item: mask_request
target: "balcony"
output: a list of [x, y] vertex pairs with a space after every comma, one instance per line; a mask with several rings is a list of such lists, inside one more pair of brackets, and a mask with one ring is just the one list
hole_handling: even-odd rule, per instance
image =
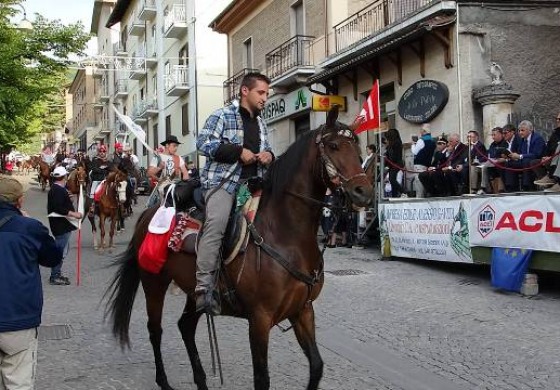
[[314, 75], [315, 69], [312, 58], [312, 44], [314, 37], [308, 36], [296, 35], [266, 55], [266, 67], [268, 76], [271, 78], [271, 86], [287, 86], [297, 83], [304, 83], [309, 75]]
[[102, 82], [99, 94], [99, 101], [103, 103], [106, 103], [110, 101], [110, 98], [109, 87], [106, 81], [106, 79], [103, 79], [103, 82]]
[[189, 91], [188, 74], [188, 65], [174, 65], [171, 70], [164, 78], [165, 84], [165, 88], [167, 95], [172, 96], [181, 96], [185, 94]]
[[136, 80], [143, 80], [146, 76], [146, 72], [145, 61], [143, 56], [137, 56], [134, 52], [130, 58], [130, 70], [129, 79]]
[[104, 108], [105, 104], [102, 102], [101, 101], [99, 96], [96, 96], [94, 101], [93, 104], [93, 108], [96, 110], [102, 110]]
[[179, 38], [186, 34], [188, 29], [187, 18], [187, 10], [185, 5], [179, 4], [173, 4], [168, 10], [168, 11], [164, 18], [164, 34], [165, 38]]
[[117, 42], [113, 43], [113, 55], [116, 56], [127, 56], [128, 54], [126, 47], [126, 44], [121, 44], [121, 42]]
[[129, 27], [128, 34], [132, 36], [138, 36], [140, 37], [144, 35], [146, 30], [146, 26], [145, 22], [134, 16], [131, 23]]
[[140, 5], [138, 15], [139, 20], [148, 21], [152, 20], [156, 17], [157, 13], [156, 5], [155, 4], [155, 0], [143, 0]]
[[158, 108], [157, 101], [155, 98], [151, 100], [143, 100], [136, 104], [133, 110], [133, 121], [140, 123], [146, 122], [149, 118], [154, 117], [158, 115]]
[[115, 97], [118, 98], [123, 99], [128, 97], [128, 81], [125, 79], [119, 79], [115, 84]]
[[125, 134], [129, 131], [128, 130], [125, 124], [122, 123], [118, 120], [116, 120], [115, 123], [115, 130], [116, 136], [120, 135], [121, 134]]
[[109, 121], [107, 120], [102, 120], [100, 124], [100, 129], [99, 134], [109, 134], [113, 132], [113, 127], [112, 129], [109, 125]]
[[148, 68], [152, 69], [157, 66], [157, 59], [155, 49], [150, 51], [146, 49], [146, 43], [138, 48], [138, 52], [137, 57], [140, 58], [144, 58], [144, 61], [145, 67], [150, 67]]
[[226, 80], [223, 84], [224, 104], [228, 104], [232, 101], [239, 98], [239, 91], [241, 82], [244, 76], [249, 73], [255, 72], [259, 72], [259, 69], [247, 68], [243, 68], [243, 69]]
[[95, 78], [102, 78], [106, 71], [103, 67], [95, 66], [93, 70], [92, 76]]

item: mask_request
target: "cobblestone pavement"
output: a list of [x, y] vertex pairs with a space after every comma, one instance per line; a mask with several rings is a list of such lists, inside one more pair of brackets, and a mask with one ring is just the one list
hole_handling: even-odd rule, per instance
[[[489, 284], [488, 270], [480, 267], [413, 261], [380, 261], [377, 250], [331, 249], [326, 254], [326, 281], [324, 291], [315, 305], [319, 347], [326, 366], [320, 389], [454, 390], [459, 389], [560, 389], [560, 289], [557, 276], [548, 276], [541, 286], [542, 293], [533, 299], [497, 292]], [[47, 282], [48, 270], [43, 270], [45, 301], [43, 320], [45, 332], [40, 342], [37, 389], [155, 389], [153, 357], [147, 333], [143, 294], [139, 292], [133, 312], [131, 331], [132, 349], [121, 351], [103, 320], [102, 295], [115, 269], [109, 268], [113, 255], [100, 255], [93, 251], [87, 223], [83, 235], [82, 286], [50, 286]], [[219, 316], [216, 320], [222, 356], [225, 382], [223, 389], [252, 389], [252, 373], [246, 321]], [[276, 327], [271, 333], [270, 352], [270, 368], [272, 389], [305, 389], [308, 377], [308, 364], [292, 332], [283, 333]], [[184, 296], [167, 294], [162, 349], [170, 383], [177, 389], [193, 389], [192, 374], [176, 324], [184, 302]], [[220, 389], [219, 379], [212, 376], [205, 321], [199, 327], [198, 343], [203, 363], [209, 373], [209, 387]], [[33, 183], [28, 193], [26, 207], [35, 216], [45, 221], [46, 193], [41, 193]], [[72, 247], [64, 267], [66, 273], [75, 281], [76, 239], [74, 234]], [[58, 340], [49, 331], [53, 325], [69, 325], [69, 337]], [[122, 251], [130, 237], [132, 222], [125, 233], [118, 236], [116, 253]]]

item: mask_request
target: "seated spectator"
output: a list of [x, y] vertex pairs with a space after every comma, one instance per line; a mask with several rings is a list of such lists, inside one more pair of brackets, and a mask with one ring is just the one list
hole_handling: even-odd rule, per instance
[[[535, 180], [535, 175], [531, 168], [532, 167], [539, 164], [545, 152], [546, 143], [543, 137], [534, 131], [533, 125], [530, 121], [524, 120], [519, 125], [519, 134], [522, 140], [519, 152], [511, 152], [509, 156], [510, 162], [507, 164], [511, 167], [524, 169], [521, 174], [522, 178], [522, 189], [525, 191], [531, 191], [536, 189], [534, 182]], [[515, 187], [515, 182], [516, 176], [510, 171], [506, 171], [505, 177], [506, 179], [506, 186]]]
[[448, 140], [444, 137], [440, 137], [436, 143], [436, 148], [429, 167], [428, 167], [427, 171], [419, 173], [418, 178], [422, 184], [425, 190], [425, 195], [429, 197], [432, 196], [444, 196], [446, 190], [437, 185], [443, 182], [442, 178], [443, 172], [441, 169], [445, 164], [450, 155], [448, 152]]
[[465, 183], [462, 171], [469, 152], [467, 145], [461, 142], [459, 134], [454, 133], [449, 137], [448, 148], [449, 157], [443, 167], [441, 168], [443, 173], [441, 179], [443, 181], [437, 184], [442, 188], [446, 188], [444, 196], [453, 196], [460, 195]]
[[506, 163], [506, 159], [502, 155], [503, 151], [508, 150], [508, 144], [504, 137], [503, 128], [497, 127], [493, 129], [491, 133], [493, 141], [488, 149], [488, 162], [482, 166], [481, 171], [483, 187], [486, 192], [501, 193], [505, 191], [505, 187], [502, 178], [503, 170], [495, 165], [495, 163], [502, 165]]
[[461, 171], [463, 176], [463, 182], [466, 186], [468, 182], [470, 189], [463, 189], [463, 192], [478, 193], [485, 193], [484, 188], [488, 187], [481, 182], [482, 176], [483, 175], [478, 173], [481, 172], [480, 166], [487, 161], [487, 150], [483, 143], [480, 140], [479, 133], [474, 130], [468, 132], [467, 136], [469, 143], [469, 153], [465, 161]]
[[557, 183], [554, 177], [554, 173], [560, 164], [560, 112], [556, 118], [557, 126], [549, 138], [547, 142], [545, 153], [542, 159], [543, 165], [536, 166], [533, 170], [537, 178], [537, 180], [533, 183], [538, 186], [545, 187], [552, 186]]
[[[500, 157], [504, 168], [500, 171], [501, 173], [502, 181], [505, 187], [505, 192], [512, 192], [519, 191], [519, 172], [509, 171], [506, 169], [511, 167], [511, 163], [509, 159], [509, 152], [519, 152], [521, 147], [521, 137], [517, 134], [517, 130], [515, 126], [511, 124], [506, 124], [503, 128], [503, 135], [507, 145], [507, 149], [506, 153], [502, 153]], [[507, 178], [506, 176], [512, 176]]]

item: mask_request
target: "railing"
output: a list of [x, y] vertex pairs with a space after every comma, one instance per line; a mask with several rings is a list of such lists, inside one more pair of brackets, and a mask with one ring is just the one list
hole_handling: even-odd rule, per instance
[[271, 78], [275, 78], [284, 74], [288, 71], [296, 67], [309, 66], [313, 65], [311, 50], [314, 37], [300, 35], [296, 35], [266, 55], [266, 61], [267, 75]]
[[223, 83], [224, 95], [224, 103], [227, 104], [233, 100], [238, 99], [240, 86], [242, 80], [245, 75], [252, 72], [259, 72], [258, 69], [247, 68], [243, 68], [243, 69], [229, 78]]
[[116, 133], [119, 134], [125, 133], [129, 130], [128, 129], [125, 124], [122, 123], [118, 120], [115, 121], [115, 125]]
[[170, 8], [168, 13], [164, 16], [164, 32], [168, 31], [170, 27], [177, 23], [187, 23], [187, 13], [186, 6], [181, 4], [173, 4]]
[[144, 113], [148, 110], [157, 110], [158, 106], [157, 105], [157, 101], [155, 98], [151, 100], [142, 100], [136, 104], [136, 105], [133, 110], [133, 116], [136, 117], [143, 117]]
[[402, 20], [419, 9], [429, 4], [434, 3], [441, 0], [377, 0], [366, 7], [343, 21], [334, 27], [335, 47], [337, 52], [365, 38], [373, 35], [377, 32], [394, 23]]
[[188, 87], [188, 65], [174, 65], [171, 70], [172, 71], [165, 76], [165, 86], [166, 92], [173, 88], [178, 87]]

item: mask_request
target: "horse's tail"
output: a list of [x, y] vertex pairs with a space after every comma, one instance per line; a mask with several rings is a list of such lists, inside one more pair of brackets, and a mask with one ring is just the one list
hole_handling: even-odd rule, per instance
[[130, 346], [129, 332], [129, 328], [134, 301], [140, 282], [140, 274], [137, 259], [137, 251], [134, 238], [129, 244], [127, 250], [112, 264], [119, 267], [108, 288], [103, 298], [108, 298], [105, 313], [105, 317], [109, 316], [112, 323], [112, 331], [114, 336], [119, 340], [121, 347]]

